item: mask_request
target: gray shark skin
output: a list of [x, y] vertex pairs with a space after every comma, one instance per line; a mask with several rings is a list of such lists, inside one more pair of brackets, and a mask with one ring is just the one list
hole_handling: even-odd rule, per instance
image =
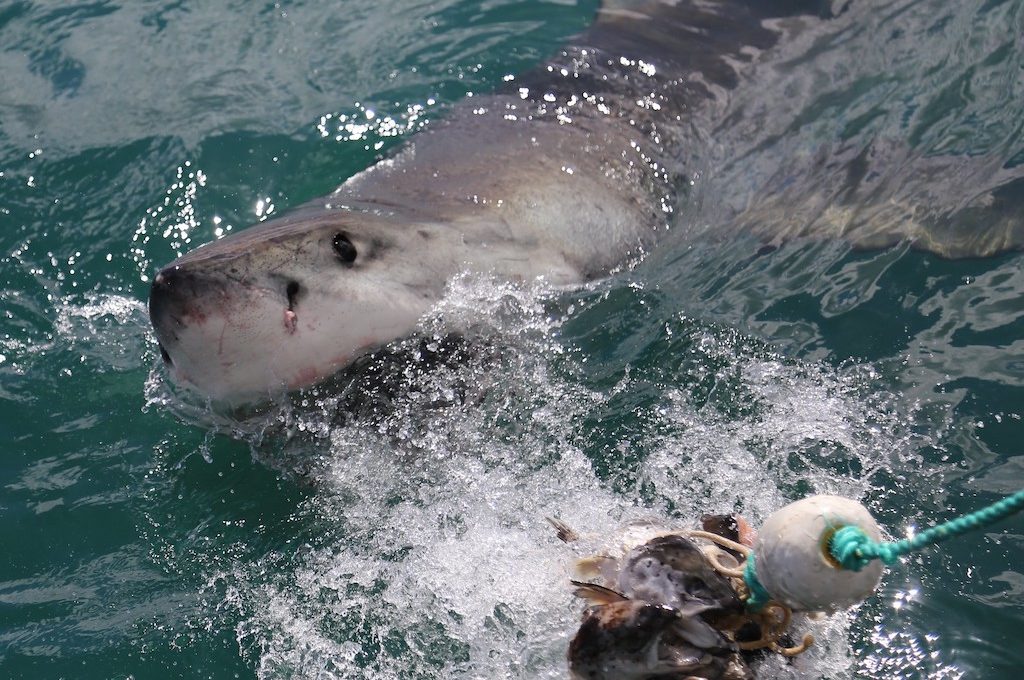
[[[739, 82], [738, 71], [780, 39], [778, 24], [759, 14], [759, 2], [606, 3], [593, 27], [548, 62], [513, 81], [505, 91], [467, 99], [388, 158], [349, 179], [333, 193], [275, 219], [198, 248], [159, 270], [152, 284], [148, 310], [171, 378], [218, 402], [235, 403], [258, 400], [318, 382], [351, 363], [358, 356], [414, 331], [419, 319], [439, 300], [451, 278], [462, 272], [476, 272], [521, 282], [542, 278], [554, 285], [579, 284], [637, 260], [667, 229], [688, 179], [682, 163], [698, 120], [713, 116], [725, 93]], [[818, 14], [817, 3], [794, 3], [794, 10]]]

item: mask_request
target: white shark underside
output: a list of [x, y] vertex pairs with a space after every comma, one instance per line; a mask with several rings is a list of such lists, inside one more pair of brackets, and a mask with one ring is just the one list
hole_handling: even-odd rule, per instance
[[[741, 82], [740, 74], [778, 41], [787, 22], [760, 15], [761, 2], [623, 2], [608, 2], [594, 26], [549, 62], [512, 82], [507, 91], [468, 99], [415, 137], [394, 155], [348, 180], [332, 194], [290, 213], [197, 249], [165, 267], [154, 278], [149, 309], [164, 359], [173, 378], [218, 401], [251, 401], [318, 382], [362, 354], [414, 331], [419, 319], [438, 301], [452, 277], [467, 270], [518, 280], [545, 279], [554, 284], [576, 284], [604, 274], [640, 256], [672, 222], [686, 178], [685, 160], [695, 129], [708, 129], [729, 91]], [[793, 2], [794, 10], [817, 13], [818, 2]]]

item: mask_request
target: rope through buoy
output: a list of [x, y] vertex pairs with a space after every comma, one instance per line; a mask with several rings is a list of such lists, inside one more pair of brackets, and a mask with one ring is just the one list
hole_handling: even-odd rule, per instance
[[[865, 598], [873, 591], [881, 574], [881, 566], [871, 566], [876, 559], [889, 566], [902, 556], [936, 543], [997, 522], [1024, 509], [1024, 488], [990, 506], [928, 529], [911, 538], [893, 542], [884, 542], [870, 536], [869, 532], [878, 536], [878, 527], [863, 507], [847, 499], [825, 496], [811, 497], [786, 506], [769, 518], [755, 550], [747, 555], [743, 571], [743, 579], [749, 593], [746, 603], [748, 610], [758, 611], [773, 601], [780, 601], [796, 609], [815, 609], [830, 610], [846, 606]], [[870, 566], [870, 574], [863, 577], [858, 574]]]
[[755, 559], [752, 551], [747, 557], [744, 568], [743, 577], [749, 593], [746, 603], [747, 608], [753, 611], [758, 611], [771, 601], [771, 594], [766, 590], [757, 577]]
[[878, 559], [887, 565], [893, 565], [900, 557], [925, 547], [999, 521], [1024, 509], [1024, 488], [1014, 494], [982, 509], [933, 527], [911, 538], [893, 542], [874, 542], [859, 527], [850, 525], [838, 528], [829, 543], [829, 553], [845, 569], [858, 572], [873, 560]]

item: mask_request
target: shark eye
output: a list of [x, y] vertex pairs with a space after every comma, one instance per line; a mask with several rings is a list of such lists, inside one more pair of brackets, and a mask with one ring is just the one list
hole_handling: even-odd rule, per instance
[[346, 233], [340, 232], [334, 236], [332, 244], [333, 250], [340, 261], [345, 264], [353, 264], [357, 257], [357, 252], [356, 248]]

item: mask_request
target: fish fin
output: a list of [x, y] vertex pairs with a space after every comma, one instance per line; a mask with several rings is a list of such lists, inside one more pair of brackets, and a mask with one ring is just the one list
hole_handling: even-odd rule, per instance
[[687, 642], [700, 649], [721, 649], [727, 647], [728, 641], [710, 625], [698, 617], [690, 616], [681, 616], [673, 626], [673, 631]]
[[[575, 570], [578, 576], [585, 579], [592, 579], [603, 578], [606, 580], [613, 580], [615, 572], [614, 566], [617, 562], [615, 559], [607, 556], [597, 555], [578, 559], [575, 565]], [[611, 565], [612, 569], [606, 568]]]
[[550, 517], [544, 518], [555, 528], [558, 538], [562, 541], [568, 543], [579, 540], [580, 537], [578, 533], [561, 520]]
[[618, 602], [628, 601], [629, 598], [615, 590], [596, 584], [573, 580], [570, 582], [575, 586], [574, 595], [587, 600], [593, 604], [598, 605], [603, 605], [612, 604]]
[[842, 8], [834, 9], [832, 0], [788, 0], [767, 5], [760, 0], [716, 0], [696, 2], [692, 0], [602, 0], [598, 12], [598, 21], [607, 20], [614, 18], [653, 21], [666, 19], [681, 22], [688, 20], [692, 29], [696, 23], [694, 17], [705, 15], [733, 15], [746, 13], [759, 19], [776, 18], [798, 15], [805, 15], [829, 18], [846, 11]]
[[775, 45], [780, 37], [779, 29], [769, 26], [767, 20], [799, 15], [823, 18], [832, 17], [831, 0], [790, 0], [768, 3], [758, 0], [603, 0], [594, 23], [578, 42], [583, 46], [595, 46], [624, 57], [636, 57], [641, 45], [646, 61], [652, 61], [661, 68], [669, 64], [688, 67], [690, 73], [699, 73], [707, 81], [731, 89], [738, 84], [737, 64], [751, 61], [750, 47], [762, 52]]

